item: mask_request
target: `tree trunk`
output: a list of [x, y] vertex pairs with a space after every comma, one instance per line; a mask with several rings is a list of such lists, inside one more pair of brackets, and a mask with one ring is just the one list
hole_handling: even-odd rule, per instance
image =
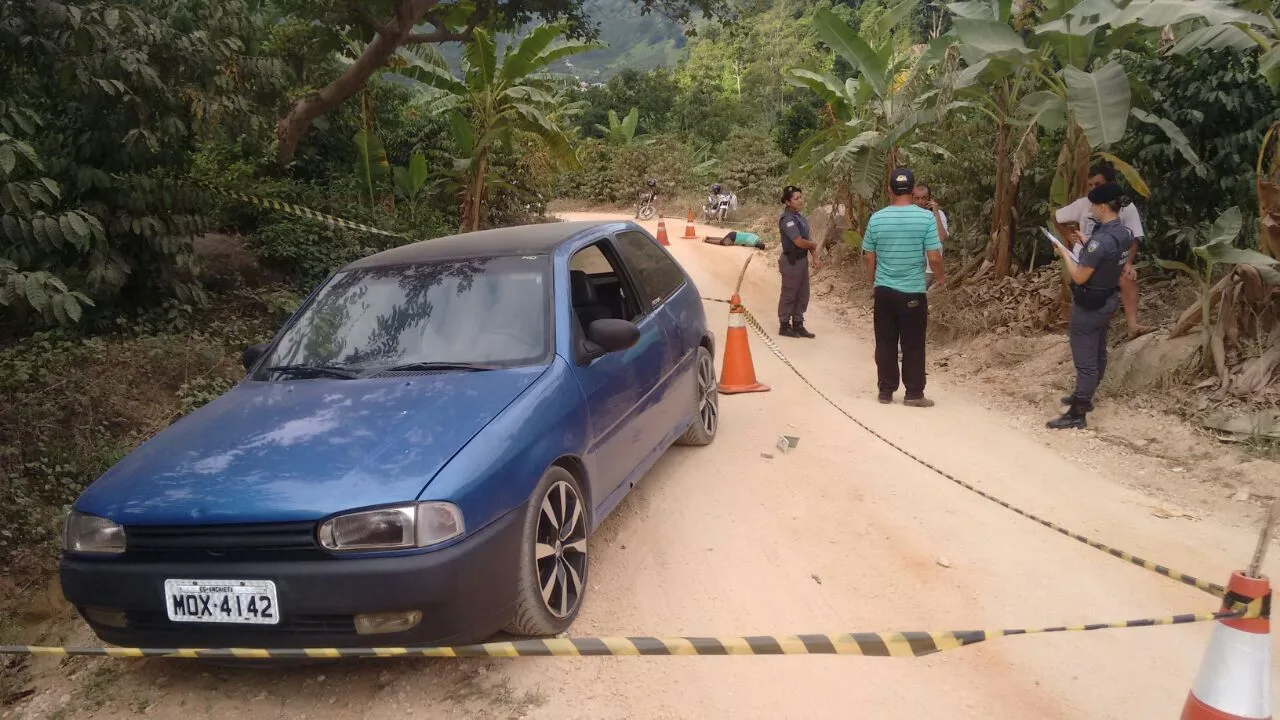
[[1259, 208], [1259, 251], [1271, 257], [1280, 259], [1280, 122], [1276, 122], [1266, 133], [1259, 154], [1256, 171], [1257, 175], [1256, 185]]
[[[1064, 150], [1065, 158], [1060, 157], [1059, 172], [1066, 172], [1067, 203], [1083, 196], [1088, 179], [1088, 169], [1092, 154], [1092, 148], [1083, 130], [1073, 118], [1069, 118]], [[1060, 300], [1060, 319], [1064, 322], [1069, 320], [1072, 301], [1069, 276], [1064, 272], [1062, 276]]]
[[477, 158], [475, 171], [471, 181], [471, 186], [467, 194], [463, 220], [463, 232], [472, 232], [480, 230], [482, 217], [485, 182], [485, 177], [487, 170], [487, 152], [482, 152]]
[[1012, 204], [1010, 189], [1012, 177], [1012, 168], [1010, 143], [1011, 127], [1002, 121], [997, 128], [995, 155], [995, 199], [992, 210], [991, 233], [991, 241], [994, 245], [993, 252], [987, 252], [995, 265], [996, 278], [1003, 278], [1008, 274], [1010, 259]]
[[283, 171], [292, 161], [301, 140], [314, 120], [331, 112], [364, 88], [368, 80], [394, 55], [398, 48], [407, 42], [438, 42], [455, 38], [444, 33], [421, 36], [413, 35], [413, 29], [431, 9], [437, 5], [439, 0], [412, 0], [396, 3], [396, 17], [386, 24], [380, 27], [359, 58], [338, 77], [320, 90], [297, 101], [277, 126], [277, 148], [276, 161], [277, 169]]

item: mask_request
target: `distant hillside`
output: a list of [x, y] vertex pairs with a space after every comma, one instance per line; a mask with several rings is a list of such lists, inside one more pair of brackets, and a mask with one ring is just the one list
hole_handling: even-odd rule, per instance
[[[585, 82], [602, 82], [622, 69], [633, 68], [642, 71], [665, 65], [670, 66], [676, 64], [685, 48], [686, 39], [679, 25], [656, 13], [641, 16], [639, 5], [631, 0], [586, 0], [585, 6], [593, 20], [600, 25], [602, 42], [607, 43], [607, 48], [577, 56], [562, 64], [557, 70], [571, 73]], [[456, 68], [463, 48], [455, 43], [440, 47], [451, 66]]]
[[643, 71], [656, 67], [675, 65], [687, 44], [681, 26], [654, 12], [641, 17], [639, 5], [631, 0], [587, 0], [585, 6], [593, 20], [601, 24], [601, 40], [609, 45], [605, 49], [576, 57], [570, 61], [573, 72], [585, 81], [602, 81], [622, 69], [631, 68]]

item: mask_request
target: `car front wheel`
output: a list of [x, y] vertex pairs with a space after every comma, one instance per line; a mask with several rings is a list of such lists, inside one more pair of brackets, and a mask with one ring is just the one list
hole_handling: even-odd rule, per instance
[[696, 376], [695, 381], [696, 391], [693, 403], [694, 421], [677, 442], [684, 445], [704, 446], [711, 444], [717, 433], [719, 417], [717, 384], [713, 357], [708, 349], [700, 346], [697, 351], [696, 360]]
[[587, 589], [588, 559], [587, 538], [588, 510], [578, 481], [564, 468], [553, 466], [545, 472], [534, 492], [527, 510], [518, 570], [518, 594], [514, 615], [505, 630], [524, 636], [555, 635], [567, 629], [576, 617]]

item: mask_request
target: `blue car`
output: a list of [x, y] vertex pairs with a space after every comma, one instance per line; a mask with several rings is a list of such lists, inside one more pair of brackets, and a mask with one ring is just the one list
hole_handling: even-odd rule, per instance
[[458, 235], [391, 249], [345, 266], [314, 291], [272, 341], [245, 350], [246, 377], [235, 388], [156, 435], [100, 477], [78, 498], [66, 522], [60, 575], [63, 592], [103, 642], [151, 647], [333, 647], [461, 644], [483, 640], [502, 630], [525, 636], [553, 635], [570, 627], [588, 589], [590, 535], [671, 444], [708, 445], [716, 436], [718, 415], [713, 342], [696, 285], [664, 248], [635, 223], [549, 223]]

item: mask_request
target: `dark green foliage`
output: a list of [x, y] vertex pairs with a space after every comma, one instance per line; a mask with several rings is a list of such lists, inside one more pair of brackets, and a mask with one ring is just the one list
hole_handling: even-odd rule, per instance
[[599, 141], [587, 141], [579, 150], [583, 171], [567, 174], [562, 180], [561, 193], [567, 196], [609, 203], [629, 203], [637, 201], [647, 179], [657, 179], [660, 193], [668, 194], [680, 190], [691, 190], [699, 186], [688, 172], [694, 152], [688, 145], [670, 136], [663, 136], [651, 145], [627, 147], [613, 147]]
[[779, 187], [780, 180], [787, 170], [788, 157], [780, 152], [770, 135], [761, 130], [734, 129], [719, 150], [721, 171], [715, 176], [728, 187], [741, 196], [762, 194], [769, 197], [775, 195]]
[[803, 98], [788, 106], [783, 112], [773, 130], [774, 141], [781, 152], [788, 157], [793, 156], [802, 144], [816, 131], [822, 126], [820, 113], [824, 107], [819, 98], [813, 93], [807, 93]]
[[245, 346], [265, 340], [283, 318], [274, 291], [264, 290], [217, 299], [209, 309], [193, 312], [174, 302], [143, 313], [116, 316], [116, 332], [86, 339], [61, 330], [39, 333], [0, 351], [0, 558], [17, 549], [39, 544], [51, 547], [56, 543], [60, 513], [92, 481], [143, 440], [230, 387], [243, 373], [238, 357]]
[[608, 126], [608, 112], [612, 110], [623, 117], [633, 108], [637, 109], [639, 117], [637, 133], [641, 135], [662, 133], [669, 129], [672, 121], [672, 110], [679, 103], [681, 91], [670, 69], [660, 68], [647, 72], [628, 69], [614, 76], [602, 87], [594, 87], [578, 93], [576, 99], [586, 100], [590, 105], [578, 121], [578, 128], [585, 135], [591, 137], [602, 137], [596, 126]]
[[1280, 103], [1256, 70], [1256, 52], [1247, 55], [1218, 51], [1202, 51], [1187, 57], [1132, 57], [1128, 60], [1133, 73], [1144, 82], [1151, 111], [1182, 127], [1191, 144], [1208, 169], [1206, 176], [1199, 175], [1152, 125], [1133, 124], [1120, 152], [1130, 158], [1153, 192], [1143, 208], [1144, 228], [1155, 252], [1163, 257], [1185, 257], [1185, 248], [1166, 236], [1175, 231], [1211, 220], [1233, 205], [1245, 208], [1246, 238], [1253, 235], [1249, 229], [1257, 215], [1257, 198], [1253, 170], [1264, 133], [1271, 124], [1280, 120]]
[[[245, 53], [245, 38], [254, 31], [244, 2], [221, 3], [144, 1], [121, 7], [103, 2], [60, 3], [49, 0], [21, 0], [5, 4], [0, 12], [0, 87], [6, 88], [6, 116], [28, 120], [11, 124], [11, 134], [32, 146], [41, 164], [27, 169], [58, 188], [52, 203], [39, 198], [38, 208], [16, 197], [3, 211], [11, 220], [0, 225], [0, 256], [18, 273], [50, 273], [72, 290], [107, 303], [131, 303], [173, 296], [185, 302], [200, 301], [188, 239], [206, 228], [209, 203], [197, 195], [177, 192], [165, 181], [186, 173], [197, 136], [204, 134], [252, 138], [271, 125], [257, 109], [265, 99], [282, 96], [282, 66]], [[19, 219], [33, 220], [42, 211], [83, 214], [90, 231], [59, 239], [51, 231], [28, 233]], [[8, 304], [27, 323], [76, 319], [42, 312], [28, 292], [35, 315], [23, 315], [20, 307]]]

